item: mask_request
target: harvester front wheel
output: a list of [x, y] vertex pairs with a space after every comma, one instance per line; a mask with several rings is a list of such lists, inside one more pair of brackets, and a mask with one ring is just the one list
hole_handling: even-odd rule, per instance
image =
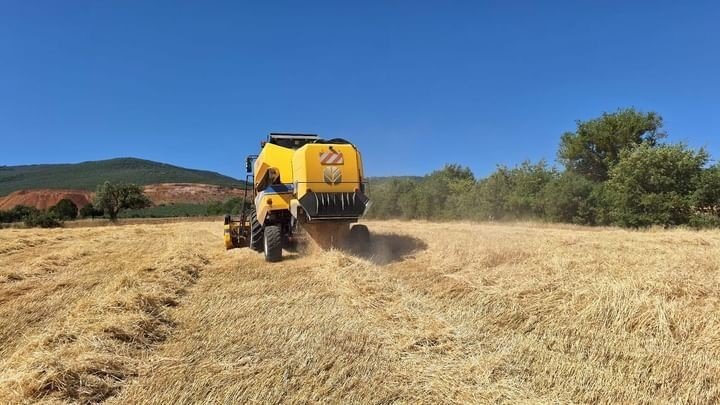
[[269, 262], [276, 262], [281, 260], [282, 254], [282, 238], [281, 227], [276, 225], [265, 226], [264, 233], [264, 246], [265, 260]]
[[368, 252], [370, 248], [370, 234], [367, 226], [360, 224], [355, 224], [350, 228], [350, 232], [348, 237], [348, 241], [351, 249], [361, 254], [364, 254]]
[[254, 207], [250, 209], [249, 214], [251, 226], [250, 239], [250, 248], [258, 252], [262, 252], [264, 247], [263, 236], [263, 227], [260, 223], [257, 218], [256, 210]]

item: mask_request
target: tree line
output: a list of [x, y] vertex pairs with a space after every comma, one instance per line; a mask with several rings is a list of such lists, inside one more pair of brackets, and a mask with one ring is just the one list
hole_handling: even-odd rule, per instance
[[368, 192], [373, 203], [367, 214], [371, 217], [440, 220], [517, 220], [532, 219], [588, 225], [614, 225], [626, 227], [669, 226], [685, 225], [703, 227], [720, 225], [720, 168], [718, 164], [710, 165], [710, 155], [703, 149], [694, 149], [682, 143], [668, 143], [660, 114], [652, 112], [645, 113], [632, 108], [626, 108], [586, 121], [577, 121], [575, 131], [562, 133], [557, 158], [562, 168], [553, 167], [545, 161], [533, 162], [526, 161], [514, 167], [500, 166], [487, 177], [477, 179], [469, 168], [451, 164], [424, 177], [370, 182]]

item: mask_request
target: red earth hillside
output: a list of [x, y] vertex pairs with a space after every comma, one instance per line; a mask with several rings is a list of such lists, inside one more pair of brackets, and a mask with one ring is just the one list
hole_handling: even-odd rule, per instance
[[[182, 183], [163, 183], [144, 186], [144, 191], [154, 204], [190, 203], [201, 204], [218, 201], [224, 201], [233, 197], [242, 197], [244, 193], [243, 189], [204, 184]], [[92, 201], [93, 192], [83, 190], [61, 189], [34, 189], [32, 190], [20, 190], [0, 198], [0, 210], [8, 210], [18, 205], [33, 206], [40, 209], [46, 209], [53, 206], [62, 199], [66, 198], [72, 200], [79, 208]]]
[[207, 203], [226, 200], [233, 197], [241, 197], [245, 195], [243, 189], [204, 184], [184, 183], [163, 183], [144, 186], [144, 191], [154, 204], [187, 203]]
[[12, 193], [4, 197], [0, 197], [0, 210], [7, 210], [11, 209], [17, 205], [33, 206], [39, 209], [46, 209], [56, 205], [61, 199], [69, 199], [75, 203], [78, 207], [82, 207], [92, 201], [92, 193], [88, 191], [80, 190], [46, 189], [35, 189], [33, 190], [20, 190]]

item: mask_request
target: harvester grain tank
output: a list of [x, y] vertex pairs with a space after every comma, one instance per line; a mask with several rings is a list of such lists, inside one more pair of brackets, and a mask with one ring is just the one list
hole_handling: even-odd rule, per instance
[[292, 247], [296, 242], [300, 233], [306, 235], [322, 247], [347, 246], [363, 250], [369, 243], [369, 232], [366, 225], [356, 224], [370, 203], [364, 192], [364, 177], [361, 156], [355, 145], [343, 139], [325, 140], [316, 135], [304, 134], [272, 133], [262, 145], [260, 154], [249, 156], [246, 161], [246, 195], [252, 195], [254, 202], [252, 206], [244, 207], [239, 217], [225, 216], [225, 244], [227, 249], [249, 247], [264, 254], [267, 261], [277, 261], [281, 259], [283, 247]]

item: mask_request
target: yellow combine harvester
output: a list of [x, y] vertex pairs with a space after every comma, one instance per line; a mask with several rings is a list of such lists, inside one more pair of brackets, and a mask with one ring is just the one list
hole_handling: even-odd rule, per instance
[[261, 154], [247, 157], [246, 196], [251, 186], [254, 205], [243, 210], [239, 217], [225, 216], [225, 247], [229, 249], [248, 246], [256, 251], [263, 252], [267, 261], [273, 262], [281, 260], [283, 247], [290, 248], [296, 246], [299, 233], [305, 233], [322, 247], [338, 246], [364, 250], [369, 244], [369, 231], [365, 225], [354, 224], [364, 213], [370, 202], [364, 193], [364, 179], [360, 151], [351, 143], [342, 139], [323, 140], [316, 135], [300, 134], [272, 133], [262, 145]]

